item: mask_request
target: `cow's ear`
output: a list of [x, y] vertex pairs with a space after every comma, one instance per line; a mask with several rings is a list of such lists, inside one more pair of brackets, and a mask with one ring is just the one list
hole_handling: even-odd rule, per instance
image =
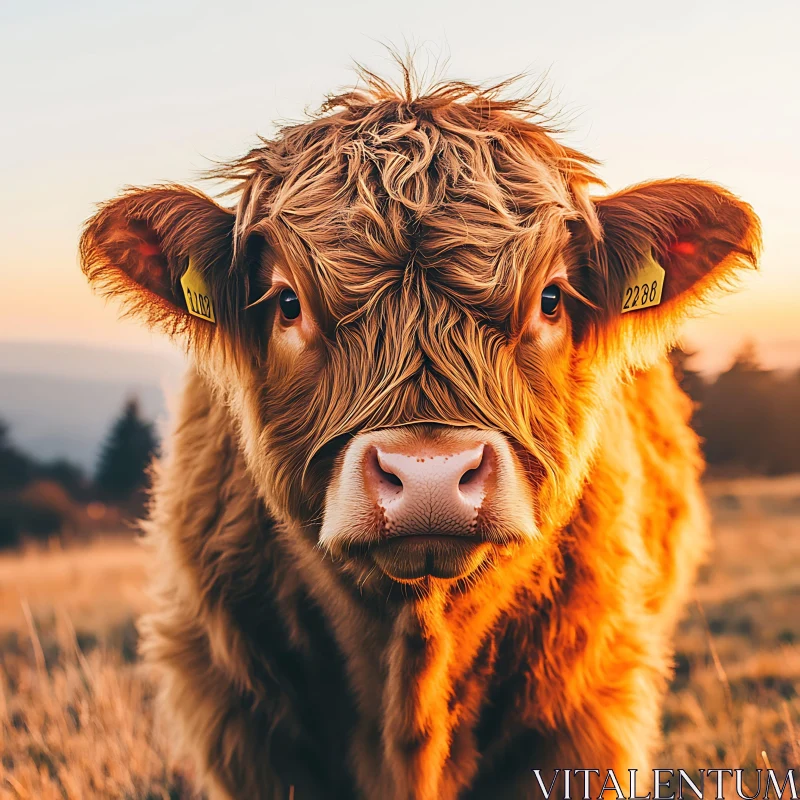
[[187, 187], [169, 185], [143, 189], [132, 189], [102, 206], [96, 215], [87, 222], [80, 244], [81, 265], [91, 284], [102, 293], [120, 298], [128, 313], [143, 318], [146, 323], [170, 334], [186, 333], [194, 340], [209, 340], [217, 330], [236, 331], [241, 313], [247, 303], [247, 273], [233, 264], [233, 236], [235, 215], [203, 194]]
[[702, 182], [678, 179], [642, 184], [594, 202], [602, 230], [601, 239], [591, 247], [589, 296], [597, 306], [600, 337], [630, 366], [646, 366], [673, 344], [682, 322], [694, 310], [703, 306], [717, 291], [735, 285], [737, 273], [742, 269], [756, 267], [760, 247], [760, 225], [757, 217], [749, 206], [718, 186]]

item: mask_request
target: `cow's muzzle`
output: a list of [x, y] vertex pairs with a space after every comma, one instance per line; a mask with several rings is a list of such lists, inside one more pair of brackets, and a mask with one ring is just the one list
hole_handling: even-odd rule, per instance
[[428, 576], [445, 579], [458, 579], [475, 571], [493, 550], [509, 551], [513, 545], [537, 535], [533, 500], [528, 482], [506, 439], [498, 432], [438, 425], [415, 425], [369, 432], [355, 437], [345, 450], [327, 493], [320, 544], [336, 556], [369, 558], [388, 576], [399, 581], [414, 581]]

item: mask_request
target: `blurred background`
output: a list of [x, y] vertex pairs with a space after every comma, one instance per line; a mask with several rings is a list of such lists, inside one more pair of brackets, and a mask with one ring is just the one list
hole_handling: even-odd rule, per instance
[[693, 423], [704, 440], [716, 547], [679, 634], [676, 673], [664, 720], [666, 766], [800, 764], [800, 645], [800, 272], [797, 254], [800, 100], [799, 4], [787, 0], [649, 3], [616, 1], [570, 3], [407, 0], [402, 5], [365, 2], [227, 3], [140, 0], [137, 4], [6, 0], [0, 3], [0, 177], [0, 643], [0, 751], [0, 797], [109, 797], [190, 796], [183, 766], [174, 764], [152, 727], [149, 683], [137, 670], [134, 618], [148, 603], [143, 590], [149, 555], [132, 540], [134, 520], [144, 512], [149, 460], [158, 452], [185, 365], [182, 354], [92, 295], [78, 269], [76, 247], [82, 224], [100, 203], [127, 186], [177, 180], [213, 193], [219, 188], [201, 177], [215, 162], [236, 157], [282, 122], [301, 119], [330, 93], [355, 82], [354, 61], [390, 78], [398, 75], [386, 45], [416, 52], [417, 67], [426, 75], [486, 82], [522, 73], [545, 86], [564, 132], [561, 140], [601, 160], [600, 174], [612, 191], [642, 180], [682, 175], [717, 181], [750, 202], [762, 218], [765, 244], [762, 268], [706, 315], [688, 324], [672, 362], [696, 408]]

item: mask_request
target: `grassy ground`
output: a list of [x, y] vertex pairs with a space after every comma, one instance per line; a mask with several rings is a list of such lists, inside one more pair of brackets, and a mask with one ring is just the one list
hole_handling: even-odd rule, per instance
[[0, 754], [0, 797], [39, 800], [106, 798], [191, 798], [187, 779], [170, 760], [165, 739], [153, 723], [153, 695], [149, 684], [136, 664], [136, 634], [133, 619], [143, 610], [146, 599], [141, 588], [145, 581], [147, 553], [133, 541], [119, 541], [61, 550], [0, 556]]
[[660, 761], [665, 767], [702, 766], [765, 767], [768, 760], [774, 769], [800, 768], [800, 476], [772, 479], [742, 479], [708, 482], [707, 493], [714, 520], [715, 549], [704, 569], [677, 635], [676, 672], [664, 715], [665, 746]]
[[[98, 542], [87, 548], [0, 555], [0, 798], [76, 798], [191, 798], [188, 776], [169, 756], [166, 740], [153, 721], [151, 688], [136, 663], [134, 619], [147, 602], [141, 589], [147, 569], [147, 553], [133, 542]], [[716, 481], [707, 485], [714, 517], [716, 550], [701, 579], [678, 635], [675, 679], [667, 701], [664, 719], [665, 745], [656, 765], [667, 768], [770, 766], [783, 770], [800, 763], [800, 476], [789, 479]]]

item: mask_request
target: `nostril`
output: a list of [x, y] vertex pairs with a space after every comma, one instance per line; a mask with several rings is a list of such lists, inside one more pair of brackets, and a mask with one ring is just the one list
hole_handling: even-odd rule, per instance
[[392, 485], [399, 487], [403, 486], [401, 479], [397, 475], [378, 466], [380, 477]]
[[477, 473], [479, 468], [474, 468], [468, 470], [463, 474], [459, 480], [459, 485], [463, 486], [469, 484], [470, 482]]
[[485, 491], [488, 477], [492, 470], [493, 451], [489, 445], [482, 445], [469, 460], [463, 464], [464, 471], [459, 479], [459, 490], [461, 494], [472, 502], [480, 503]]
[[481, 445], [470, 453], [463, 453], [466, 457], [462, 463], [463, 472], [459, 479], [459, 485], [463, 487], [468, 485], [479, 478], [483, 472], [486, 461], [486, 445]]
[[379, 450], [373, 449], [371, 456], [372, 467], [378, 479], [392, 486], [402, 488], [403, 483], [399, 475], [398, 476], [386, 462]]

